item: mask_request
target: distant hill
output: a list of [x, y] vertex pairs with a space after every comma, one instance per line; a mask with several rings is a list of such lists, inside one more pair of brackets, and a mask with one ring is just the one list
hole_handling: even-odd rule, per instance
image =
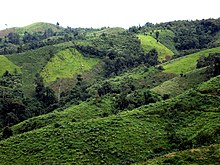
[[13, 33], [17, 33], [21, 35], [25, 34], [23, 33], [26, 32], [32, 33], [37, 32], [44, 32], [46, 30], [50, 29], [54, 32], [57, 32], [62, 30], [63, 28], [56, 25], [50, 23], [38, 22], [27, 26], [21, 27], [8, 28], [0, 31], [0, 38], [2, 38], [12, 32]]
[[26, 31], [27, 32], [43, 32], [48, 29], [50, 29], [54, 32], [62, 31], [60, 30], [63, 29], [63, 28], [56, 25], [50, 23], [38, 22], [24, 27], [20, 27], [16, 28], [15, 29], [17, 33], [22, 34]]

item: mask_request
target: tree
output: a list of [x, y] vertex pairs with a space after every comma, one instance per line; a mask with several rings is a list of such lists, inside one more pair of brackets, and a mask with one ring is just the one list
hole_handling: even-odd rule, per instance
[[157, 53], [156, 49], [154, 49], [150, 50], [143, 58], [142, 56], [143, 59], [142, 60], [143, 62], [148, 64], [152, 66], [154, 66], [158, 64], [159, 64], [158, 57], [158, 51]]
[[36, 94], [36, 98], [41, 101], [43, 100], [43, 96], [45, 89], [44, 82], [43, 84], [43, 79], [38, 72], [35, 77], [35, 82], [36, 86], [35, 90]]
[[2, 134], [3, 138], [8, 138], [13, 135], [13, 132], [10, 127], [6, 126], [3, 130], [3, 134], [2, 132], [3, 136]]
[[157, 42], [159, 41], [159, 31], [155, 31], [157, 32], [155, 33]]
[[14, 44], [19, 44], [20, 42], [20, 38], [19, 34], [15, 33], [9, 33], [7, 37], [8, 37], [8, 42]]

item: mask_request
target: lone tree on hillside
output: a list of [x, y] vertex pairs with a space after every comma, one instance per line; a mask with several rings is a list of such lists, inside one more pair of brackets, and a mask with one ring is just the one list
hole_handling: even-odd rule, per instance
[[160, 35], [159, 31], [156, 31], [156, 35], [155, 33], [157, 42], [159, 41], [159, 33]]

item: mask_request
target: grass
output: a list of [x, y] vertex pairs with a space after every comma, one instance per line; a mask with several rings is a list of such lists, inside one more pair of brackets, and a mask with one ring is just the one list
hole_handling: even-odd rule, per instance
[[97, 103], [93, 100], [87, 102], [83, 102], [78, 105], [72, 105], [64, 110], [58, 109], [53, 112], [43, 115], [29, 119], [18, 124], [14, 126], [13, 127], [14, 134], [19, 134], [21, 133], [30, 131], [44, 127], [49, 125], [58, 123], [63, 121], [70, 122], [74, 122], [72, 121], [79, 122], [86, 121], [86, 120], [99, 118], [103, 117], [103, 114], [107, 115], [107, 116], [112, 114], [112, 100], [106, 98], [101, 101], [101, 102]]
[[7, 56], [9, 60], [13, 62], [18, 66], [20, 67], [23, 74], [22, 73], [22, 78], [23, 86], [22, 86], [25, 96], [32, 96], [35, 89], [34, 88], [34, 81], [36, 73], [39, 73], [47, 63], [50, 58], [53, 54], [54, 53], [59, 50], [59, 47], [49, 46], [48, 46], [34, 50], [28, 51], [23, 53], [10, 55]]
[[169, 73], [173, 73], [177, 74], [186, 73], [192, 71], [196, 69], [197, 60], [202, 57], [207, 56], [211, 53], [219, 53], [220, 51], [220, 47], [218, 47], [216, 48], [208, 49], [195, 53], [179, 58], [171, 61], [164, 64], [163, 63], [164, 72]]
[[10, 73], [14, 73], [16, 69], [18, 73], [21, 73], [21, 69], [7, 58], [7, 57], [0, 55], [0, 67], [1, 65], [0, 70], [0, 76], [2, 76], [5, 72], [6, 70], [10, 72]]
[[[24, 133], [13, 136], [8, 139], [0, 141], [0, 164], [75, 164], [128, 164], [142, 162], [166, 154], [171, 153], [179, 149], [178, 143], [169, 142], [169, 132], [167, 132], [168, 125], [170, 125], [178, 139], [182, 139], [182, 142], [192, 141], [194, 147], [200, 147], [199, 134], [206, 132], [210, 139], [204, 142], [210, 143], [211, 138], [215, 138], [215, 143], [220, 143], [220, 137], [218, 133], [220, 114], [220, 99], [219, 95], [203, 93], [200, 86], [198, 89], [189, 91], [175, 98], [165, 101], [141, 107], [132, 111], [128, 111], [115, 115], [104, 117], [87, 118], [87, 120], [70, 120], [72, 115], [75, 113], [80, 117], [81, 113], [74, 106], [59, 113], [66, 113], [68, 117], [57, 114], [50, 124], [45, 124], [47, 126]], [[211, 89], [214, 86], [220, 89], [220, 77], [215, 77], [205, 84], [201, 85]], [[213, 157], [208, 154], [207, 164], [211, 163]], [[83, 103], [81, 112], [88, 107]], [[44, 121], [40, 119], [32, 124], [37, 124]], [[182, 159], [187, 158], [191, 153], [184, 155]], [[191, 163], [196, 163], [197, 160], [192, 159]], [[104, 113], [105, 106], [101, 108]], [[67, 113], [71, 111], [71, 116]], [[46, 116], [45, 121], [49, 120]], [[58, 121], [54, 123], [57, 117]], [[214, 159], [218, 160], [219, 156]], [[217, 147], [216, 153], [219, 149]]]
[[220, 156], [219, 158], [220, 152], [220, 146], [219, 144], [215, 144], [215, 145], [206, 146], [202, 147], [179, 152], [175, 152], [164, 155], [160, 157], [155, 158], [147, 161], [145, 162], [135, 164], [138, 165], [150, 165], [161, 164], [159, 165], [166, 164], [185, 164], [183, 165], [198, 164], [220, 164]]
[[145, 35], [137, 35], [139, 39], [141, 42], [142, 48], [143, 48], [145, 53], [149, 52], [152, 49], [156, 49], [158, 52], [159, 57], [159, 61], [162, 62], [164, 60], [170, 59], [174, 54], [174, 53], [165, 46], [159, 42], [156, 41], [156, 39], [148, 35], [147, 36]]
[[[175, 36], [174, 32], [173, 32], [170, 30], [158, 30], [159, 32], [159, 42], [160, 42], [173, 52], [174, 54], [178, 54], [178, 52], [176, 48], [175, 49], [174, 36]], [[154, 35], [155, 37], [155, 32]]]
[[94, 58], [89, 58], [85, 57], [75, 49], [67, 49], [59, 52], [49, 61], [42, 71], [41, 74], [44, 79], [45, 83], [48, 84], [54, 81], [59, 78], [71, 78], [76, 74], [81, 74], [85, 71], [87, 71], [91, 69], [96, 65], [98, 64], [99, 60]]
[[205, 73], [206, 68], [201, 68], [203, 69], [195, 70], [186, 74], [182, 76], [178, 76], [173, 78], [169, 80], [164, 82], [158, 86], [157, 86], [151, 90], [153, 91], [160, 94], [161, 95], [167, 94], [171, 97], [174, 97], [178, 95], [191, 88], [195, 87], [201, 83], [207, 81], [208, 79], [206, 74]]
[[23, 32], [30, 32], [28, 33], [33, 32], [31, 33], [36, 32], [43, 32], [48, 29], [52, 29], [53, 32], [57, 32], [61, 30], [55, 25], [50, 23], [38, 22], [27, 26], [21, 27], [16, 28], [16, 32], [22, 35], [25, 33]]
[[89, 36], [94, 37], [95, 37], [99, 36], [103, 34], [110, 35], [115, 35], [116, 34], [117, 35], [119, 33], [125, 32], [125, 29], [124, 28], [117, 27], [113, 28], [105, 28], [105, 29], [92, 32], [89, 32], [86, 34], [88, 38]]

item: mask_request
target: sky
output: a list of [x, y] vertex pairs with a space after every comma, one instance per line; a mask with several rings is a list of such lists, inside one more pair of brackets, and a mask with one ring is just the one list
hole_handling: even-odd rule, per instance
[[106, 27], [121, 27], [128, 28], [132, 26], [144, 25], [146, 22], [157, 23], [179, 20], [189, 20], [213, 18], [219, 18], [220, 14], [219, 10], [220, 2], [219, 0], [0, 0], [0, 29], [3, 29], [11, 27], [22, 27], [37, 22], [46, 22], [55, 24], [59, 21], [60, 26], [67, 27], [91, 27], [95, 28]]

